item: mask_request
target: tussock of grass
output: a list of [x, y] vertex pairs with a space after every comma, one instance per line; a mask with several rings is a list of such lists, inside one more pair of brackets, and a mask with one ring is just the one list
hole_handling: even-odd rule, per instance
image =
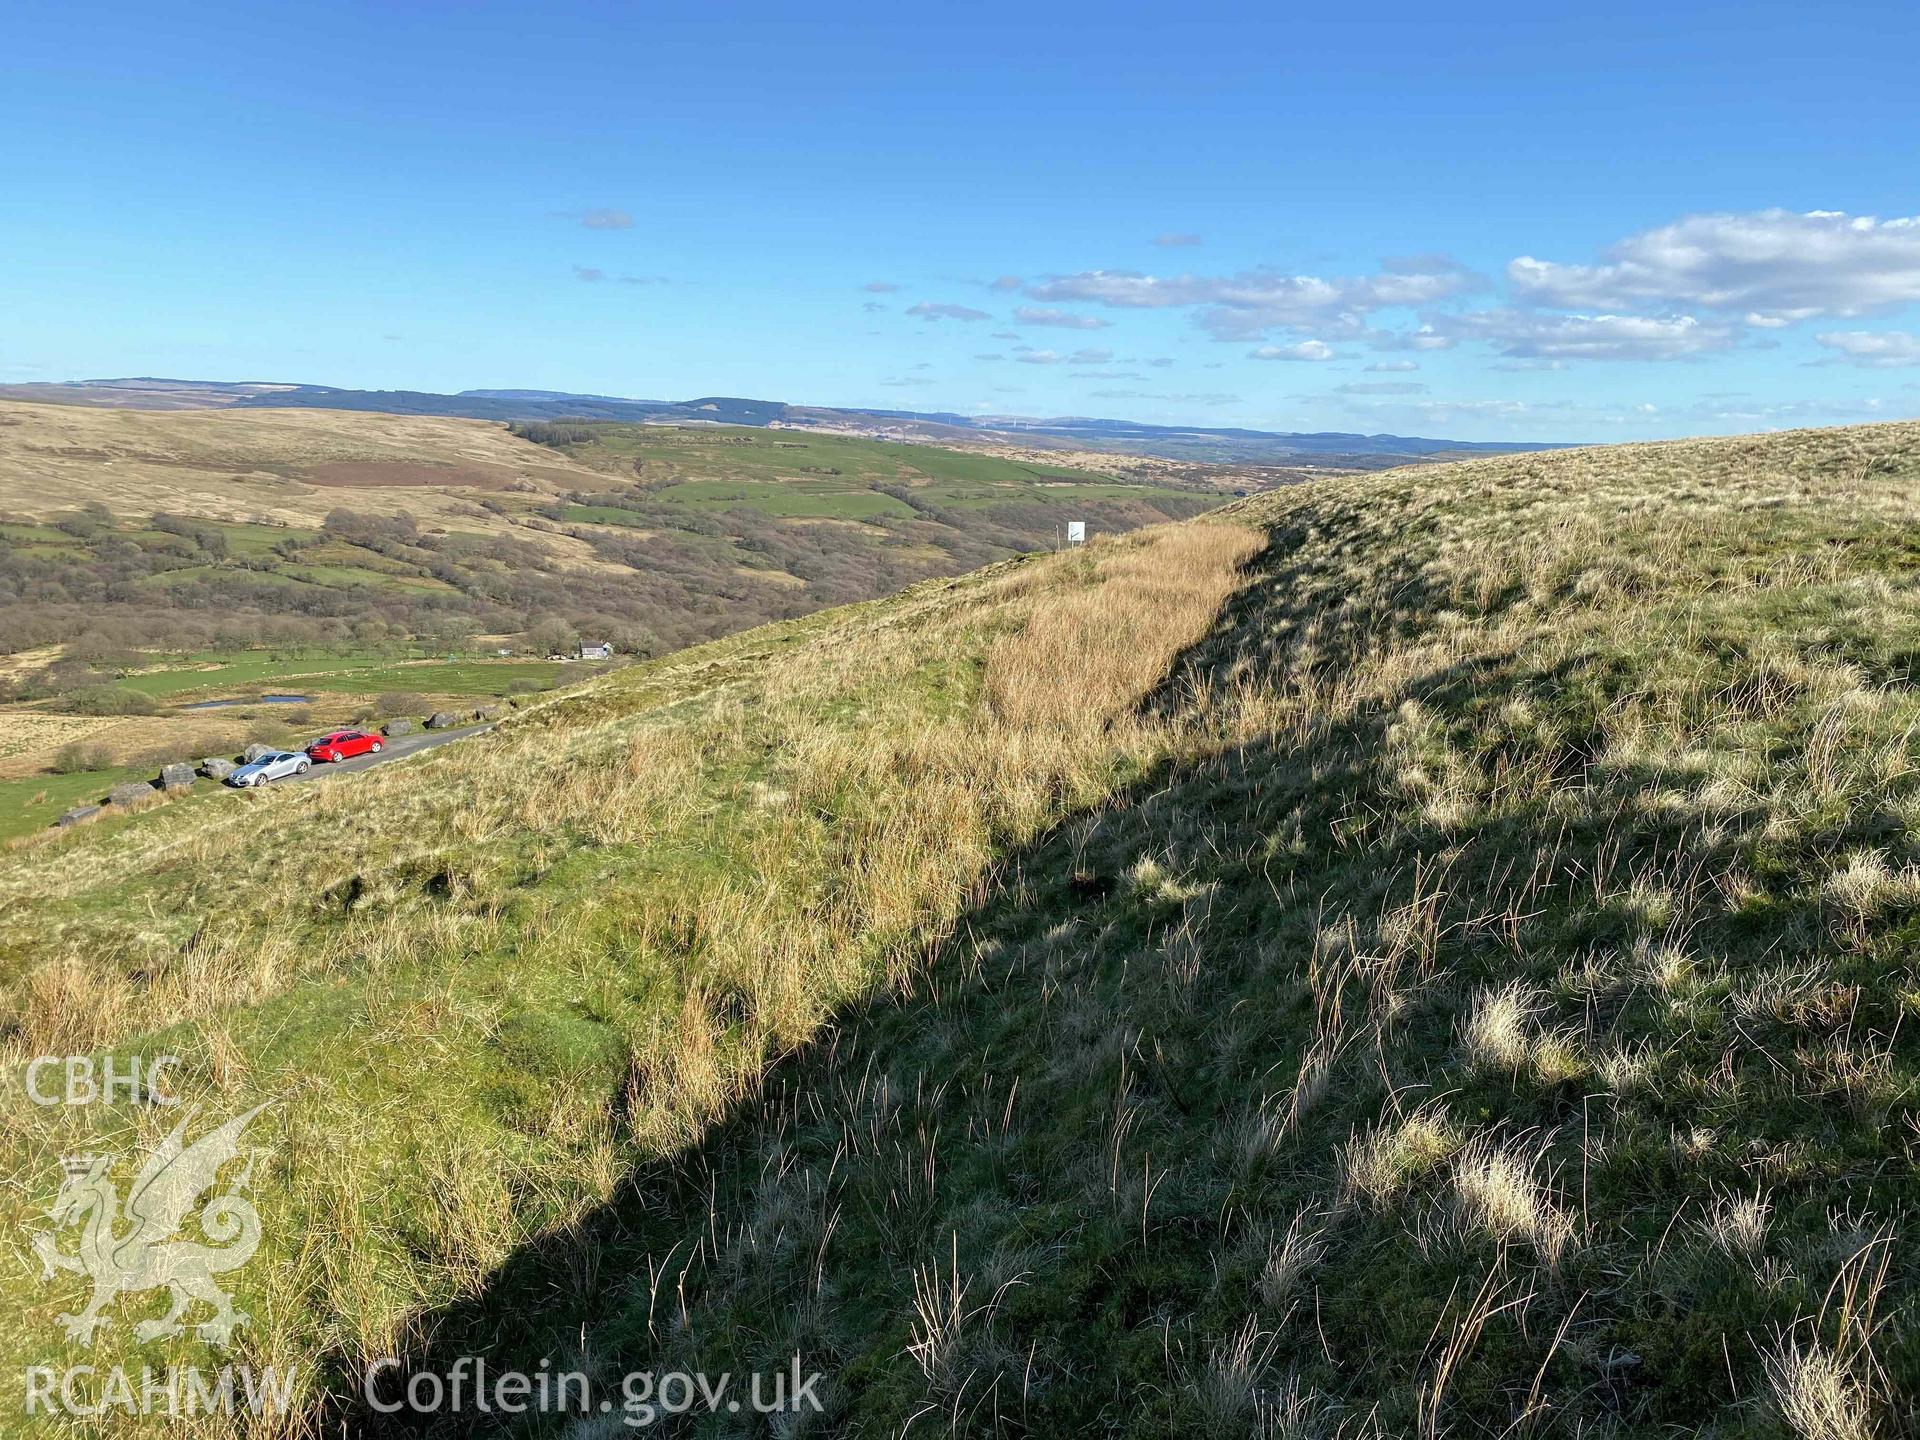
[[1778, 1415], [1801, 1440], [1868, 1440], [1878, 1433], [1869, 1400], [1856, 1380], [1820, 1344], [1785, 1341], [1766, 1358], [1766, 1375]]
[[1534, 1175], [1535, 1158], [1517, 1146], [1496, 1144], [1483, 1139], [1474, 1141], [1454, 1164], [1451, 1178], [1457, 1215], [1464, 1229], [1485, 1233], [1500, 1242], [1524, 1241], [1532, 1246], [1546, 1266], [1555, 1267], [1573, 1234], [1572, 1222], [1549, 1197]]
[[1352, 1140], [1342, 1152], [1341, 1168], [1346, 1195], [1376, 1208], [1386, 1208], [1460, 1147], [1460, 1138], [1453, 1124], [1441, 1112], [1424, 1110], [1397, 1121], [1382, 1123]]

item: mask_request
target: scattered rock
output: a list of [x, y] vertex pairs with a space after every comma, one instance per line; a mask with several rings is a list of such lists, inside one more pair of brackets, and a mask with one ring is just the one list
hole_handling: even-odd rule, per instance
[[387, 721], [382, 728], [384, 734], [390, 737], [407, 735], [415, 732], [415, 723], [412, 719], [398, 718]]
[[161, 769], [158, 782], [162, 790], [173, 791], [190, 789], [195, 781], [195, 769], [190, 763], [182, 761], [166, 764]]
[[106, 803], [119, 806], [130, 806], [150, 798], [155, 792], [153, 786], [146, 782], [137, 782], [129, 781], [114, 785], [108, 792]]
[[503, 705], [490, 703], [481, 705], [474, 710], [473, 717], [475, 721], [494, 721], [503, 717], [507, 711]]
[[93, 818], [102, 812], [103, 806], [95, 804], [87, 804], [72, 808], [60, 815], [53, 823], [57, 827], [71, 826]]
[[251, 763], [269, 754], [276, 753], [275, 747], [256, 742], [247, 746], [243, 752], [243, 763]]
[[233, 773], [237, 767], [233, 761], [224, 757], [206, 757], [200, 763], [200, 773], [210, 779], [223, 780]]
[[456, 727], [460, 722], [459, 717], [447, 712], [436, 712], [427, 718], [425, 724], [427, 729], [442, 729]]

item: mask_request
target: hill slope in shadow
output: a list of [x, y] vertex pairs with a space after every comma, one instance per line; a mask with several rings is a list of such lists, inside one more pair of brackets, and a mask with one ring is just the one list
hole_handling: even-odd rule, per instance
[[990, 883], [881, 993], [849, 1007], [692, 1147], [636, 1169], [609, 1203], [513, 1257], [466, 1303], [421, 1319], [414, 1362], [561, 1355], [607, 1379], [632, 1371], [822, 1371], [831, 1432], [986, 1434], [1909, 1434], [1919, 1364], [1916, 1139], [1913, 937], [1920, 934], [1914, 512], [1920, 429], [1880, 429], [1605, 451], [1317, 486], [1238, 507], [1266, 542], [1244, 588], [1142, 706], [1182, 736], [1144, 775], [996, 860]]

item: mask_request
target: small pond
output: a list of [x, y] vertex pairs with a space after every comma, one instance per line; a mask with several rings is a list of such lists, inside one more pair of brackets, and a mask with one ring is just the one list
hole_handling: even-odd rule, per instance
[[288, 693], [209, 700], [182, 705], [181, 710], [196, 711], [260, 704], [302, 704], [312, 702], [313, 696], [306, 694], [294, 694]]

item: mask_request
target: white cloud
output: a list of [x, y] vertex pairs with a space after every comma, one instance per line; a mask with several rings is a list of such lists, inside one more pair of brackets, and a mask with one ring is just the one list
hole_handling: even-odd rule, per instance
[[1431, 324], [1424, 324], [1412, 331], [1393, 331], [1377, 330], [1368, 332], [1365, 338], [1370, 349], [1383, 352], [1400, 351], [1414, 351], [1423, 352], [1450, 349], [1456, 343], [1453, 337], [1439, 333]]
[[1448, 332], [1494, 345], [1503, 356], [1513, 359], [1672, 360], [1730, 348], [1739, 339], [1736, 329], [1729, 323], [1703, 321], [1693, 316], [1650, 317], [1627, 315], [1562, 315], [1507, 308], [1444, 316], [1438, 323]]
[[1014, 357], [1021, 363], [1047, 365], [1063, 363], [1081, 365], [1100, 365], [1111, 361], [1115, 357], [1111, 349], [1085, 348], [1064, 355], [1049, 349], [1034, 349], [1021, 346], [1021, 352]]
[[634, 220], [630, 213], [620, 209], [605, 208], [585, 211], [580, 214], [580, 223], [585, 228], [593, 230], [621, 230], [633, 228]]
[[601, 283], [612, 282], [625, 285], [647, 285], [668, 283], [665, 277], [627, 274], [612, 275], [600, 268], [576, 265], [572, 266], [575, 278], [586, 283]]
[[1395, 373], [1416, 371], [1420, 368], [1418, 362], [1410, 360], [1374, 361], [1363, 368], [1368, 372], [1379, 373]]
[[1842, 362], [1864, 368], [1893, 368], [1920, 365], [1920, 335], [1898, 331], [1848, 331], [1824, 333], [1815, 336], [1816, 342], [1823, 347], [1837, 352]]
[[1425, 257], [1413, 261], [1395, 262], [1372, 276], [1330, 278], [1257, 270], [1226, 277], [1187, 275], [1165, 277], [1125, 271], [1089, 271], [1028, 285], [1027, 294], [1037, 300], [1097, 303], [1117, 308], [1201, 308], [1200, 324], [1220, 339], [1254, 339], [1275, 328], [1343, 335], [1360, 331], [1366, 314], [1385, 308], [1423, 306], [1453, 296], [1480, 283], [1468, 270], [1444, 259]]
[[1560, 264], [1524, 255], [1510, 263], [1507, 274], [1519, 299], [1561, 308], [1598, 309], [1668, 306], [1744, 314], [1764, 325], [1824, 315], [1855, 315], [1920, 299], [1920, 217], [1886, 220], [1827, 211], [1801, 213], [1772, 209], [1749, 213], [1696, 215], [1619, 240], [1595, 265]]
[[1152, 243], [1157, 246], [1165, 248], [1199, 247], [1204, 241], [1199, 234], [1188, 232], [1167, 232], [1154, 237]]
[[1098, 317], [1078, 315], [1060, 309], [1045, 307], [1022, 306], [1015, 310], [1015, 322], [1036, 326], [1088, 330], [1108, 328], [1113, 322]]
[[880, 294], [897, 293], [902, 287], [896, 283], [883, 281], [874, 281], [863, 285], [862, 289], [868, 292]]
[[1347, 395], [1402, 396], [1426, 393], [1429, 387], [1422, 383], [1414, 382], [1356, 382], [1336, 386], [1336, 393]]
[[1009, 274], [998, 276], [987, 286], [992, 291], [1004, 293], [1018, 291], [1023, 283], [1020, 277]]
[[1141, 400], [1214, 406], [1242, 403], [1242, 396], [1224, 392], [1168, 393], [1148, 392], [1136, 390], [1103, 390], [1090, 392], [1090, 398], [1120, 400]]
[[968, 322], [988, 320], [992, 317], [986, 312], [957, 304], [921, 302], [909, 307], [904, 314], [931, 321], [949, 318]]
[[1319, 362], [1334, 359], [1333, 348], [1316, 338], [1289, 344], [1271, 344], [1261, 346], [1250, 352], [1248, 358], [1260, 360], [1277, 360]]

